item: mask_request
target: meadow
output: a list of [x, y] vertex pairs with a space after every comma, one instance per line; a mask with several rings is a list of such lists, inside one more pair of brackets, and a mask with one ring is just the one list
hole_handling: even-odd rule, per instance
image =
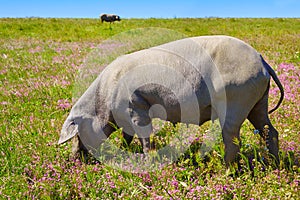
[[[268, 19], [205, 18], [201, 19], [126, 19], [114, 24], [102, 23], [97, 19], [51, 19], [31, 18], [15, 19], [1, 18], [0, 23], [0, 189], [0, 199], [203, 199], [299, 199], [300, 165], [300, 125], [299, 121], [300, 99], [300, 19], [286, 19], [282, 18]], [[157, 27], [178, 32], [169, 38], [159, 33], [158, 41], [146, 40], [133, 49], [136, 50], [162, 42], [169, 41], [181, 34], [187, 36], [210, 35], [229, 35], [242, 39], [259, 51], [276, 72], [285, 89], [285, 98], [281, 107], [269, 116], [279, 133], [281, 165], [277, 169], [263, 161], [268, 159], [267, 149], [258, 134], [254, 135], [254, 128], [246, 121], [241, 130], [242, 145], [240, 165], [242, 169], [237, 174], [236, 169], [227, 170], [223, 161], [224, 151], [222, 141], [215, 144], [206, 156], [199, 154], [199, 146], [209, 126], [205, 125], [197, 130], [198, 143], [196, 142], [175, 162], [155, 171], [143, 171], [134, 173], [117, 169], [93, 159], [84, 162], [78, 159], [70, 158], [71, 144], [56, 145], [62, 125], [74, 102], [74, 86], [78, 72], [84, 64], [87, 57], [104, 41], [124, 32], [148, 27]], [[178, 129], [167, 123], [161, 125], [154, 140], [161, 145]], [[271, 81], [270, 98], [270, 109], [278, 101], [279, 93], [275, 84]], [[140, 147], [136, 140], [127, 148], [135, 150]], [[111, 139], [118, 143], [120, 134], [118, 129]]]

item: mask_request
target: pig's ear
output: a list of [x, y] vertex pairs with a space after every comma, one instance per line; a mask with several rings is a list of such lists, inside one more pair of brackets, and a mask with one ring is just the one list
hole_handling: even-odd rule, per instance
[[71, 121], [67, 120], [66, 121], [63, 126], [61, 131], [60, 136], [58, 143], [59, 144], [61, 144], [69, 140], [78, 134], [78, 124], [76, 124], [72, 119]]

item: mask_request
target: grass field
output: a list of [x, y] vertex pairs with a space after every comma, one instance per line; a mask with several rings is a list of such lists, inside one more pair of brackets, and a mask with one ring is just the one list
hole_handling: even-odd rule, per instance
[[[216, 18], [194, 19], [126, 19], [114, 24], [102, 24], [98, 19], [41, 19], [37, 18], [15, 19], [4, 19], [0, 20], [0, 193], [0, 199], [168, 199], [299, 199], [300, 165], [300, 125], [299, 121], [300, 103], [300, 19], [222, 19]], [[206, 157], [201, 156], [196, 145], [189, 148], [185, 154], [176, 162], [156, 171], [133, 173], [115, 169], [90, 159], [87, 163], [70, 158], [70, 142], [60, 146], [57, 143], [62, 125], [72, 106], [73, 88], [77, 72], [83, 65], [86, 57], [105, 40], [126, 31], [148, 27], [156, 27], [168, 29], [187, 36], [210, 35], [229, 35], [240, 38], [256, 48], [276, 71], [285, 89], [285, 99], [282, 106], [269, 117], [279, 132], [281, 165], [279, 169], [274, 169], [261, 161], [266, 152], [265, 147], [258, 135], [253, 135], [253, 127], [246, 121], [241, 130], [242, 140], [241, 159], [242, 172], [238, 174], [227, 172], [223, 159], [224, 152], [222, 143], [217, 143]], [[169, 136], [177, 129], [167, 124], [159, 130], [155, 139], [159, 143], [164, 135]], [[270, 92], [270, 107], [274, 106], [280, 96], [273, 81]], [[146, 41], [134, 49], [142, 48], [177, 37], [166, 38], [161, 34], [158, 41]], [[207, 129], [207, 125], [199, 128], [199, 140]], [[138, 144], [135, 140], [129, 148], [137, 148]], [[118, 130], [113, 139], [118, 140]]]

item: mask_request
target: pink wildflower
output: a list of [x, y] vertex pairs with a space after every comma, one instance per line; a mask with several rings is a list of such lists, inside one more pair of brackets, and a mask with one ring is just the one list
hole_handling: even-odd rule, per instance
[[58, 101], [58, 107], [62, 109], [67, 109], [71, 107], [71, 106], [70, 102], [66, 99], [67, 100], [61, 99], [59, 100]]

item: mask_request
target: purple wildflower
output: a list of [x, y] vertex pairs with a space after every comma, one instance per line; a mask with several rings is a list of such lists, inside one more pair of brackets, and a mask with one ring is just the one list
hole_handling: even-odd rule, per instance
[[66, 99], [62, 99], [58, 100], [57, 104], [58, 102], [58, 107], [62, 109], [69, 109], [71, 107], [71, 103]]
[[6, 105], [10, 104], [6, 101], [2, 101], [4, 102], [0, 102], [0, 105]]

